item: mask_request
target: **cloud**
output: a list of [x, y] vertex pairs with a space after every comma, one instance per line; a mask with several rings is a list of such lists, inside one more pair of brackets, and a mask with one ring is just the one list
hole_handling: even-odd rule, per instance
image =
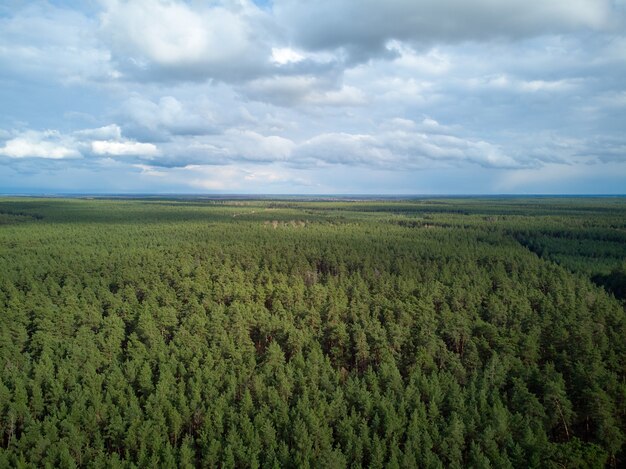
[[152, 157], [160, 154], [158, 149], [153, 143], [144, 143], [128, 141], [123, 142], [115, 141], [99, 141], [101, 140], [91, 142], [92, 151], [97, 155], [124, 156], [135, 156]]
[[288, 47], [283, 48], [272, 48], [272, 53], [271, 58], [273, 62], [279, 65], [283, 65], [291, 63], [296, 63], [300, 62], [305, 59], [304, 55]]
[[353, 86], [341, 85], [337, 86], [334, 78], [326, 76], [296, 75], [294, 76], [277, 76], [261, 78], [251, 81], [242, 87], [242, 91], [250, 98], [283, 106], [318, 106], [322, 107], [329, 106], [340, 107], [361, 106], [367, 102], [367, 97], [363, 91]]
[[399, 170], [424, 167], [433, 163], [444, 164], [476, 164], [486, 167], [520, 167], [522, 163], [505, 154], [499, 146], [480, 140], [467, 139], [444, 133], [432, 133], [433, 127], [436, 132], [443, 132], [433, 120], [427, 118], [421, 127], [403, 119], [396, 130], [386, 129], [371, 135], [340, 133], [332, 133], [320, 135], [308, 140], [298, 147], [294, 160], [311, 161], [318, 161], [330, 164], [342, 164], [375, 167], [382, 167]]
[[505, 2], [494, 2], [490, 0], [480, 0], [469, 2], [462, 0], [398, 0], [391, 2], [382, 2], [375, 0], [322, 0], [314, 2], [299, 0], [275, 0], [274, 9], [279, 23], [287, 27], [292, 41], [304, 48], [318, 50], [344, 48], [356, 61], [383, 55], [389, 56], [389, 51], [385, 46], [388, 41], [395, 40], [431, 45], [438, 42], [449, 43], [459, 43], [463, 41], [485, 41], [496, 38], [519, 39], [541, 35], [568, 33], [583, 30], [605, 30], [616, 26], [616, 10], [611, 0], [555, 0], [548, 2], [541, 0], [509, 0]]
[[42, 158], [56, 160], [60, 160], [90, 156], [135, 156], [145, 158], [151, 158], [161, 155], [158, 147], [152, 143], [138, 142], [124, 138], [120, 127], [116, 123], [98, 128], [78, 130], [68, 134], [64, 134], [56, 130], [37, 131], [33, 130], [18, 132], [13, 138], [9, 138], [0, 149], [0, 154], [13, 159], [24, 158]]
[[[608, 194], [612, 193], [623, 194], [623, 174], [626, 174], [626, 161], [615, 161], [602, 165], [595, 165], [575, 164], [567, 165], [549, 164], [540, 168], [533, 168], [514, 171], [505, 171], [494, 184], [494, 189], [499, 192], [519, 192], [552, 194], [575, 193]], [[576, 187], [578, 189], [573, 192], [572, 187]]]
[[101, 45], [92, 32], [98, 28], [96, 20], [76, 11], [65, 8], [58, 8], [46, 3], [27, 3], [25, 7], [11, 11], [10, 15], [0, 17], [0, 76], [8, 76], [26, 78], [30, 81], [41, 82], [59, 81], [67, 85], [115, 78], [117, 73], [111, 64], [109, 51]]
[[4, 146], [0, 148], [0, 154], [9, 158], [34, 158], [57, 159], [80, 158], [81, 154], [78, 150], [72, 147], [72, 141], [64, 137], [59, 133], [55, 131], [47, 131], [41, 132], [31, 131], [27, 131], [5, 142]]
[[[310, 168], [334, 165], [342, 165], [405, 170], [423, 167], [434, 164], [444, 167], [451, 165], [476, 165], [495, 168], [512, 168], [540, 164], [540, 159], [531, 160], [525, 157], [517, 159], [511, 156], [499, 145], [478, 139], [461, 136], [463, 129], [442, 125], [432, 118], [425, 118], [420, 122], [398, 118], [381, 123], [369, 133], [331, 132], [320, 133], [308, 138], [296, 140], [276, 135], [266, 135], [246, 129], [230, 128], [218, 134], [192, 137], [179, 136], [161, 144], [159, 150], [145, 151], [143, 156], [152, 156], [151, 161], [152, 166], [173, 167], [183, 167], [193, 165], [236, 165], [244, 163], [270, 164], [281, 163], [294, 168]], [[122, 149], [117, 153], [112, 149], [123, 146], [94, 141], [93, 148], [96, 153], [103, 154], [106, 147], [110, 154], [122, 154]], [[132, 145], [125, 154], [141, 154], [139, 145]]]
[[295, 144], [291, 140], [278, 136], [272, 135], [268, 136], [264, 136], [252, 131], [232, 129], [225, 133], [226, 139], [234, 150], [230, 154], [239, 154], [243, 159], [259, 161], [275, 161], [288, 159], [291, 154]]
[[152, 80], [205, 80], [211, 78], [222, 80], [237, 80], [256, 75], [270, 64], [271, 49], [267, 40], [266, 14], [252, 3], [246, 1], [234, 2], [225, 1], [216, 5], [158, 0], [106, 0], [104, 10], [100, 15], [102, 40], [110, 46], [113, 60], [125, 74], [138, 78]]
[[316, 136], [304, 142], [298, 149], [298, 160], [305, 162], [313, 162], [318, 161], [331, 164], [355, 164], [360, 165], [365, 164], [377, 166], [394, 163], [396, 159], [389, 149], [385, 147], [377, 138], [370, 135], [342, 133], [329, 133]]
[[[618, 168], [625, 157], [626, 90], [622, 77], [626, 75], [624, 3], [607, 0], [504, 1], [420, 0], [323, 0], [317, 1], [275, 0], [261, 8], [249, 0], [188, 1], [184, 0], [99, 0], [95, 2], [12, 2], [0, 7], [0, 129], [0, 150], [3, 184], [18, 185], [6, 174], [32, 175], [24, 179], [37, 188], [48, 174], [58, 174], [53, 186], [60, 189], [62, 174], [82, 175], [87, 182], [99, 181], [99, 173], [111, 176], [110, 187], [156, 187], [174, 190], [228, 187], [283, 190], [339, 191], [448, 190], [479, 191], [508, 173], [498, 191], [548, 187], [560, 167], [566, 175], [557, 181], [561, 190], [593, 173], [599, 181], [609, 167]], [[626, 185], [626, 177], [614, 174], [611, 188]]]
[[187, 181], [190, 186], [203, 190], [216, 191], [235, 191], [244, 189], [252, 184], [257, 185], [261, 185], [266, 187], [279, 184], [283, 184], [292, 180], [292, 176], [283, 169], [262, 169], [251, 167], [213, 166], [208, 167], [198, 166], [189, 166], [182, 169], [189, 174]]
[[121, 128], [116, 124], [111, 124], [100, 128], [90, 129], [86, 129], [73, 132], [75, 136], [80, 139], [116, 140], [120, 140], [122, 137]]
[[266, 164], [287, 161], [291, 156], [295, 143], [289, 139], [275, 135], [263, 135], [253, 131], [233, 128], [227, 130], [220, 134], [205, 136], [199, 136], [192, 139], [182, 138], [175, 138], [168, 143], [162, 145], [163, 155], [153, 160], [152, 164], [168, 167], [183, 167], [191, 165], [233, 165], [251, 162]]
[[304, 175], [296, 173], [294, 170], [274, 165], [260, 166], [253, 164], [246, 164], [238, 166], [226, 165], [190, 165], [174, 168], [163, 168], [142, 164], [133, 166], [141, 170], [141, 175], [146, 179], [150, 179], [162, 184], [185, 186], [194, 191], [227, 192], [248, 191], [258, 191], [276, 193], [284, 191], [286, 187], [307, 187], [311, 184]]
[[525, 93], [548, 92], [564, 92], [574, 90], [583, 80], [577, 79], [543, 80], [539, 79], [533, 80], [527, 80], [521, 79], [504, 74], [497, 74], [495, 75], [489, 75], [478, 78], [469, 79], [466, 83], [469, 88], [483, 88], [491, 90], [504, 90]]
[[488, 168], [523, 168], [538, 167], [546, 163], [566, 163], [574, 160], [593, 162], [615, 160], [623, 152], [624, 142], [620, 140], [592, 140], [570, 139], [554, 134], [545, 134], [540, 137], [512, 137], [513, 145], [509, 147], [482, 139], [466, 136], [463, 127], [443, 125], [431, 117], [424, 117], [420, 122], [401, 117], [382, 121], [368, 133], [340, 132], [322, 132], [306, 138], [296, 140], [277, 135], [268, 135], [241, 128], [230, 128], [216, 134], [192, 136], [179, 135], [159, 144], [128, 139], [118, 124], [111, 124], [98, 128], [81, 130], [65, 135], [55, 131], [38, 132], [27, 131], [7, 141], [0, 154], [14, 158], [32, 157], [61, 159], [84, 155], [99, 157], [129, 157], [136, 163], [149, 160], [151, 166], [168, 168], [209, 165], [222, 166], [250, 163], [269, 165], [279, 163], [295, 168], [315, 168], [337, 165], [404, 171], [430, 167], [469, 167], [476, 165]]
[[121, 117], [127, 121], [130, 132], [158, 139], [168, 135], [202, 135], [215, 133], [217, 129], [217, 120], [211, 107], [198, 102], [192, 104], [184, 103], [172, 96], [164, 96], [154, 101], [141, 96], [134, 96], [125, 101], [121, 107]]

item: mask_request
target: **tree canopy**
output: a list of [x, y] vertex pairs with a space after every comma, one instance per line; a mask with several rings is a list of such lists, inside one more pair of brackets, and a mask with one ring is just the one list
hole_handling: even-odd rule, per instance
[[616, 467], [626, 463], [626, 316], [623, 299], [626, 252], [626, 201], [622, 199], [473, 199], [377, 201], [145, 199], [141, 200], [0, 199], [0, 467], [488, 467]]

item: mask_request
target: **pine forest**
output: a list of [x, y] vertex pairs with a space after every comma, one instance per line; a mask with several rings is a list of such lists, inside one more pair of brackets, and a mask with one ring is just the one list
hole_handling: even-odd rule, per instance
[[618, 468], [626, 465], [626, 198], [544, 197], [363, 199], [359, 198], [138, 198], [0, 198], [0, 467], [360, 468]]

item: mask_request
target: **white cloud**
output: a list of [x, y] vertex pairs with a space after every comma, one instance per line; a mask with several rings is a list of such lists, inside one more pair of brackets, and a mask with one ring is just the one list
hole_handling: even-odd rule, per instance
[[159, 155], [160, 153], [158, 149], [154, 144], [129, 141], [120, 142], [118, 141], [107, 141], [99, 140], [91, 142], [91, 147], [93, 152], [98, 155], [123, 156], [134, 156], [151, 157]]
[[75, 11], [55, 7], [46, 3], [31, 3], [20, 9], [16, 9], [13, 15], [0, 17], [0, 75], [13, 74], [19, 77], [25, 77], [29, 80], [49, 82], [55, 80], [66, 84], [73, 84], [112, 78], [116, 73], [109, 61], [110, 57], [109, 51], [98, 42], [93, 33], [97, 26], [95, 20]]
[[[191, 141], [185, 137], [178, 137], [160, 146], [160, 154], [153, 159], [153, 165], [180, 167], [192, 165], [236, 165], [248, 162], [270, 164], [281, 163], [300, 168], [336, 165], [346, 165], [403, 170], [436, 164], [442, 167], [452, 165], [478, 165], [486, 167], [509, 168], [529, 166], [528, 158], [517, 160], [509, 155], [501, 146], [484, 140], [460, 136], [462, 129], [443, 125], [428, 117], [419, 122], [403, 118], [383, 122], [369, 133], [337, 132], [320, 133], [305, 139], [295, 140], [277, 135], [265, 135], [251, 130], [234, 128], [229, 129], [220, 134], [194, 137]], [[103, 153], [100, 142], [94, 142], [94, 152]], [[112, 144], [107, 144], [107, 148], [113, 148]]]
[[55, 130], [37, 131], [31, 130], [19, 133], [5, 142], [4, 146], [0, 148], [0, 154], [12, 158], [41, 158], [63, 160], [61, 159], [77, 158], [91, 154], [99, 156], [133, 156], [151, 158], [158, 156], [160, 152], [155, 144], [138, 142], [123, 138], [120, 127], [116, 124], [111, 124], [100, 128], [79, 130], [67, 135]]
[[301, 160], [311, 162], [318, 161], [330, 164], [342, 164], [381, 167], [400, 170], [426, 166], [434, 163], [443, 164], [476, 164], [486, 167], [519, 167], [525, 164], [507, 155], [499, 146], [480, 140], [463, 138], [449, 134], [450, 130], [427, 118], [420, 125], [407, 119], [393, 120], [390, 124], [384, 123], [377, 132], [372, 134], [329, 133], [316, 136], [299, 145], [293, 156], [294, 161]]
[[132, 166], [141, 170], [141, 174], [152, 177], [164, 178], [168, 177], [168, 172], [159, 169], [149, 165], [143, 164], [134, 164]]
[[296, 185], [303, 187], [310, 185], [306, 177], [291, 169], [273, 165], [260, 167], [254, 164], [248, 164], [236, 166], [228, 165], [199, 165], [195, 164], [177, 168], [158, 168], [147, 165], [133, 165], [142, 171], [140, 175], [156, 180], [160, 183], [174, 184], [189, 187], [196, 191], [217, 191], [224, 192], [261, 191], [277, 193], [284, 191], [284, 187], [292, 187]]
[[269, 185], [289, 181], [290, 177], [282, 170], [274, 169], [274, 170], [246, 168], [241, 168], [229, 166], [216, 166], [210, 167], [194, 166], [190, 166], [184, 169], [194, 174], [188, 182], [191, 186], [205, 190], [214, 190], [227, 191], [240, 190], [246, 188], [249, 184], [262, 185]]
[[[178, 164], [174, 161], [171, 163], [181, 166], [193, 163], [198, 164], [206, 163], [211, 164], [234, 164], [249, 161], [269, 163], [288, 160], [292, 153], [295, 143], [289, 139], [274, 135], [266, 136], [250, 130], [230, 129], [221, 134], [204, 137], [198, 137], [191, 141], [174, 141], [164, 147], [178, 160]], [[168, 164], [171, 159], [167, 159]]]
[[123, 68], [132, 73], [152, 79], [195, 79], [220, 78], [237, 79], [239, 75], [254, 74], [268, 64], [271, 50], [265, 39], [265, 14], [250, 2], [223, 2], [217, 5], [159, 0], [106, 0], [105, 10], [101, 15], [101, 27], [103, 40], [110, 44], [115, 61]]
[[329, 133], [316, 136], [304, 142], [297, 150], [297, 159], [313, 162], [318, 161], [331, 164], [362, 164], [374, 166], [389, 164], [395, 164], [396, 159], [392, 152], [387, 148], [374, 136], [361, 134], [337, 133]]
[[519, 86], [522, 91], [532, 92], [543, 91], [558, 91], [556, 92], [566, 91], [570, 90], [576, 86], [576, 80], [531, 80], [529, 81], [523, 81], [519, 83]]
[[363, 91], [353, 86], [344, 85], [338, 90], [319, 91], [313, 92], [304, 97], [304, 101], [305, 103], [318, 106], [360, 106], [367, 103], [367, 97]]
[[555, 80], [543, 80], [539, 79], [533, 80], [527, 80], [521, 79], [504, 74], [498, 74], [494, 75], [489, 75], [478, 78], [471, 78], [466, 81], [469, 88], [481, 88], [507, 90], [525, 93], [544, 92], [562, 92], [569, 91], [577, 87], [582, 81], [574, 78]]
[[121, 132], [121, 128], [116, 124], [111, 124], [100, 128], [80, 130], [73, 133], [78, 139], [88, 139], [111, 140], [120, 140], [122, 137]]
[[296, 63], [302, 61], [305, 57], [300, 53], [290, 48], [286, 47], [287, 48], [272, 48], [272, 61], [280, 65], [284, 65], [290, 63]]
[[393, 75], [386, 72], [379, 75], [375, 70], [362, 69], [351, 72], [347, 72], [349, 76], [359, 83], [363, 83], [364, 91], [369, 96], [371, 101], [386, 108], [389, 103], [394, 109], [399, 105], [409, 105], [418, 106], [422, 109], [427, 106], [432, 105], [440, 98], [438, 87], [441, 85], [434, 81], [417, 78], [413, 76]]
[[176, 135], [187, 136], [213, 134], [217, 132], [220, 126], [220, 120], [224, 118], [225, 112], [218, 116], [215, 108], [219, 106], [203, 97], [190, 98], [184, 101], [173, 96], [168, 95], [152, 100], [142, 96], [133, 96], [127, 99], [119, 108], [119, 118], [126, 123], [125, 127], [128, 133], [140, 139], [146, 138], [164, 140]]
[[260, 160], [268, 160], [272, 161], [288, 159], [294, 147], [294, 143], [290, 140], [279, 136], [264, 136], [252, 131], [231, 130], [226, 133], [226, 137], [232, 142], [237, 149], [236, 151], [242, 155], [245, 159]]
[[41, 132], [31, 131], [27, 131], [7, 141], [0, 149], [0, 154], [10, 158], [33, 158], [56, 159], [81, 158], [80, 152], [72, 147], [72, 142], [65, 138], [56, 131], [47, 131]]

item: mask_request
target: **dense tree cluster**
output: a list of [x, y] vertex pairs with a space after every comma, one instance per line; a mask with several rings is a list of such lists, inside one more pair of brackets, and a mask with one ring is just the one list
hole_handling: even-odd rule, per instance
[[[386, 202], [106, 200], [0, 200], [0, 466], [93, 467], [555, 467], [615, 467], [626, 462], [626, 314], [622, 303], [590, 278], [618, 272], [626, 256], [626, 203], [622, 200], [467, 200]], [[598, 259], [590, 268], [586, 258]]]

